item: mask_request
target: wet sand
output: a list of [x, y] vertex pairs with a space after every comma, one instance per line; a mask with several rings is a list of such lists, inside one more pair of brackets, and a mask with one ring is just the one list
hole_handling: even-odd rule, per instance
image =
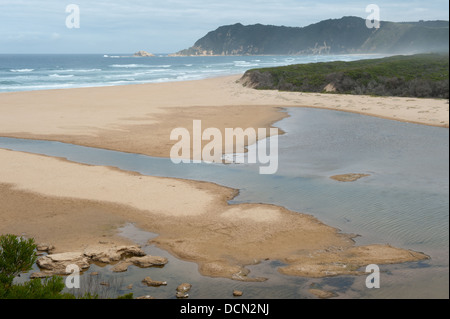
[[[101, 243], [109, 245], [125, 243], [124, 239], [117, 236], [116, 228], [133, 221], [138, 227], [160, 235], [152, 241], [179, 258], [198, 263], [200, 272], [208, 276], [232, 278], [238, 280], [264, 280], [251, 277], [245, 267], [266, 260], [279, 260], [287, 265], [279, 270], [288, 275], [316, 277], [358, 273], [358, 269], [368, 264], [396, 263], [426, 259], [426, 255], [384, 245], [355, 247], [350, 235], [341, 234], [337, 229], [323, 224], [312, 216], [297, 213], [272, 205], [256, 204], [228, 205], [227, 201], [237, 194], [236, 190], [209, 183], [145, 176], [106, 167], [82, 165], [54, 158], [4, 150], [0, 150], [0, 233], [12, 233], [34, 237], [39, 242], [48, 242], [56, 246], [57, 252], [77, 251], [89, 245]], [[239, 75], [198, 81], [97, 88], [9, 93], [0, 94], [0, 136], [52, 140], [88, 146], [169, 158], [171, 146], [176, 142], [169, 140], [171, 130], [182, 126], [192, 131], [192, 119], [202, 120], [203, 127], [215, 127], [223, 132], [226, 127], [267, 128], [287, 115], [280, 110], [284, 107], [314, 107], [334, 109], [430, 125], [448, 126], [448, 101], [401, 98], [382, 98], [325, 94], [309, 94], [269, 91], [258, 91], [242, 87], [238, 82]]]
[[266, 90], [261, 91], [243, 87], [239, 82], [240, 75], [203, 80], [180, 82], [108, 87], [5, 93], [0, 94], [0, 136], [60, 141], [80, 145], [142, 154], [159, 157], [169, 157], [171, 148], [175, 142], [169, 139], [171, 130], [180, 127], [188, 129], [192, 134], [192, 120], [202, 120], [202, 128], [215, 127], [224, 132], [224, 128], [267, 128], [287, 115], [280, 110], [284, 107], [311, 107], [331, 109], [364, 114], [385, 118], [429, 125], [448, 127], [449, 119], [449, 106], [447, 100], [364, 96], [286, 92]]
[[226, 203], [237, 194], [236, 190], [209, 183], [148, 176], [122, 171], [115, 168], [77, 164], [61, 159], [0, 149], [0, 190], [2, 194], [2, 204], [0, 208], [0, 233], [13, 233], [35, 238], [37, 242], [54, 244], [57, 252], [79, 251], [91, 245], [103, 244], [107, 247], [126, 243], [116, 232], [117, 228], [131, 222], [144, 230], [159, 234], [152, 242], [181, 259], [198, 263], [200, 274], [215, 277], [222, 277], [245, 281], [258, 281], [264, 278], [252, 278], [245, 266], [256, 264], [264, 260], [280, 260], [288, 265], [279, 270], [285, 274], [310, 277], [320, 277], [342, 274], [358, 274], [359, 268], [372, 263], [381, 264], [394, 263], [427, 259], [427, 255], [384, 245], [375, 245], [355, 247], [351, 235], [341, 234], [339, 230], [323, 224], [312, 216], [290, 211], [281, 207], [262, 204], [248, 204], [230, 205]]

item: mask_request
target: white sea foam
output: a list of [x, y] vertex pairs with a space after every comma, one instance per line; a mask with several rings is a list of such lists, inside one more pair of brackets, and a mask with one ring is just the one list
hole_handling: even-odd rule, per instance
[[152, 65], [134, 64], [112, 64], [114, 65], [110, 65], [110, 67], [117, 68], [169, 68], [173, 65]]
[[101, 69], [68, 69], [66, 70], [59, 70], [59, 72], [78, 72], [82, 73], [95, 72], [100, 72], [103, 70]]
[[253, 63], [245, 61], [234, 61], [234, 65], [238, 67], [246, 67], [259, 66], [259, 64], [257, 63]]
[[134, 64], [123, 64], [125, 65], [119, 64], [113, 64], [115, 65], [110, 65], [110, 67], [117, 68], [136, 68], [143, 67], [142, 65]]
[[74, 76], [73, 74], [65, 75], [56, 74], [52, 74], [50, 75], [49, 76], [49, 77], [60, 78], [70, 78]]
[[16, 73], [21, 73], [30, 72], [34, 71], [34, 69], [12, 69], [9, 71]]

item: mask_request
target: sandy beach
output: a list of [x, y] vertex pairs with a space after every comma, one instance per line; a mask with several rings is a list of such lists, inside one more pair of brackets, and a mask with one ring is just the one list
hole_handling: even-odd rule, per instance
[[[77, 251], [91, 244], [105, 243], [113, 245], [128, 242], [116, 234], [117, 228], [131, 221], [143, 229], [160, 235], [152, 242], [180, 258], [198, 263], [200, 272], [206, 276], [233, 278], [239, 280], [259, 280], [250, 276], [244, 267], [265, 260], [280, 260], [288, 265], [279, 270], [288, 275], [319, 277], [340, 274], [356, 274], [360, 267], [371, 263], [382, 264], [421, 260], [429, 258], [424, 254], [376, 243], [356, 248], [350, 235], [341, 234], [339, 230], [324, 224], [312, 216], [290, 211], [282, 207], [260, 204], [227, 205], [227, 201], [237, 194], [236, 190], [209, 183], [145, 176], [108, 167], [82, 165], [55, 158], [0, 149], [0, 233], [23, 234], [55, 245], [58, 252]], [[197, 81], [61, 90], [8, 93], [0, 93], [0, 136], [60, 141], [81, 145], [168, 158], [174, 142], [169, 139], [171, 130], [178, 127], [192, 128], [192, 120], [202, 120], [204, 127], [215, 127], [223, 131], [229, 127], [267, 128], [288, 115], [282, 109], [288, 107], [311, 107], [332, 109], [428, 125], [448, 127], [448, 101], [435, 99], [389, 98], [326, 94], [312, 94], [270, 91], [258, 91], [244, 87], [238, 83], [239, 75]]]
[[0, 136], [61, 141], [74, 144], [142, 154], [160, 157], [169, 157], [171, 148], [175, 142], [168, 139], [173, 128], [182, 127], [192, 130], [192, 120], [202, 120], [203, 127], [215, 127], [219, 129], [240, 127], [267, 128], [287, 115], [280, 110], [285, 107], [310, 107], [330, 109], [365, 114], [390, 119], [436, 126], [449, 127], [449, 105], [447, 100], [406, 98], [398, 98], [269, 91], [260, 91], [243, 87], [239, 82], [240, 75], [201, 80], [180, 82], [93, 88], [5, 93], [0, 94]]
[[114, 230], [130, 221], [145, 230], [159, 234], [152, 242], [182, 259], [198, 263], [200, 272], [204, 275], [215, 277], [223, 277], [246, 281], [256, 281], [264, 279], [250, 277], [245, 266], [259, 263], [264, 260], [279, 260], [289, 265], [280, 269], [284, 274], [312, 277], [319, 277], [341, 274], [357, 274], [360, 267], [373, 263], [384, 264], [428, 259], [426, 255], [385, 245], [375, 245], [355, 247], [350, 235], [342, 234], [338, 230], [322, 223], [312, 216], [293, 212], [277, 206], [260, 204], [227, 205], [227, 201], [237, 194], [236, 190], [209, 183], [145, 176], [107, 167], [82, 165], [55, 158], [0, 149], [0, 167], [2, 202], [0, 210], [0, 233], [13, 233], [35, 238], [37, 242], [54, 244], [57, 252], [81, 251], [90, 245], [103, 243], [105, 247], [128, 243], [118, 236]]

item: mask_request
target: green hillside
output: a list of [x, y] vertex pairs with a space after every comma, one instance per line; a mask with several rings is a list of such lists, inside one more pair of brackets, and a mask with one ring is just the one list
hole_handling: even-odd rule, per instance
[[248, 70], [240, 80], [244, 85], [259, 89], [275, 89], [285, 91], [320, 92], [331, 92], [347, 94], [357, 94], [387, 96], [420, 97], [449, 98], [449, 54], [419, 54], [408, 56], [395, 56], [379, 59], [372, 59], [349, 62], [332, 62], [303, 64], [280, 67]]
[[449, 44], [449, 21], [426, 21], [397, 23], [381, 21], [379, 29], [367, 29], [365, 19], [357, 17], [344, 17], [339, 19], [329, 19], [304, 27], [293, 27], [266, 25], [258, 24], [245, 26], [239, 23], [222, 27], [210, 32], [200, 39], [190, 48], [174, 54], [183, 56], [208, 55], [289, 55], [329, 54], [367, 53], [400, 54], [406, 54], [436, 52], [448, 52]]

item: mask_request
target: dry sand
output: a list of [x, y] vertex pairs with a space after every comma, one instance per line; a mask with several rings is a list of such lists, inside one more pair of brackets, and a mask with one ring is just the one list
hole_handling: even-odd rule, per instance
[[[57, 251], [76, 251], [88, 245], [98, 243], [121, 244], [127, 241], [116, 235], [117, 227], [131, 221], [143, 229], [160, 234], [153, 242], [182, 259], [198, 262], [201, 274], [233, 278], [239, 280], [257, 280], [248, 278], [245, 266], [267, 259], [278, 259], [288, 264], [281, 271], [286, 274], [316, 277], [339, 274], [355, 274], [359, 267], [372, 263], [383, 264], [425, 259], [425, 255], [383, 245], [356, 247], [350, 237], [310, 216], [292, 212], [278, 206], [253, 204], [228, 206], [227, 201], [235, 196], [237, 191], [214, 184], [138, 175], [112, 168], [75, 164], [64, 160], [12, 151], [0, 150], [0, 233], [24, 234], [42, 242], [49, 242], [57, 247]], [[279, 108], [288, 107], [319, 107], [360, 113], [399, 120], [448, 127], [448, 103], [442, 100], [292, 93], [272, 91], [258, 91], [242, 87], [237, 81], [240, 75], [196, 81], [96, 88], [8, 93], [0, 93], [0, 136], [53, 140], [89, 146], [163, 157], [168, 157], [174, 142], [169, 140], [171, 130], [178, 127], [191, 128], [193, 119], [202, 120], [203, 127], [217, 127], [223, 132], [226, 127], [268, 127], [287, 115]]]
[[79, 251], [87, 246], [102, 243], [110, 245], [124, 244], [126, 240], [117, 236], [116, 229], [128, 221], [143, 229], [160, 235], [152, 242], [180, 258], [198, 263], [200, 272], [204, 275], [247, 281], [258, 281], [264, 278], [251, 278], [245, 266], [257, 263], [263, 260], [280, 260], [288, 265], [279, 270], [284, 274], [314, 277], [319, 277], [342, 274], [357, 274], [359, 268], [372, 263], [381, 264], [414, 261], [429, 258], [423, 254], [384, 245], [355, 247], [350, 235], [341, 234], [338, 230], [322, 223], [312, 216], [296, 213], [277, 206], [260, 204], [227, 205], [227, 201], [237, 194], [236, 190], [208, 183], [147, 176], [107, 167], [83, 165], [55, 158], [0, 149], [0, 233], [12, 233], [34, 238], [38, 241], [56, 245], [56, 252]]
[[229, 76], [204, 80], [180, 82], [93, 88], [5, 93], [0, 94], [0, 136], [4, 136], [62, 141], [75, 144], [162, 157], [169, 157], [171, 148], [176, 141], [169, 141], [170, 132], [175, 128], [182, 127], [192, 130], [192, 120], [202, 120], [202, 127], [217, 127], [223, 132], [226, 127], [234, 128], [239, 127], [267, 128], [287, 115], [280, 111], [280, 107], [312, 107], [354, 112], [386, 118], [423, 124], [448, 127], [449, 119], [449, 106], [447, 100], [430, 99], [396, 98], [327, 94], [310, 94], [294, 92], [260, 91], [244, 87], [237, 82], [241, 76]]

